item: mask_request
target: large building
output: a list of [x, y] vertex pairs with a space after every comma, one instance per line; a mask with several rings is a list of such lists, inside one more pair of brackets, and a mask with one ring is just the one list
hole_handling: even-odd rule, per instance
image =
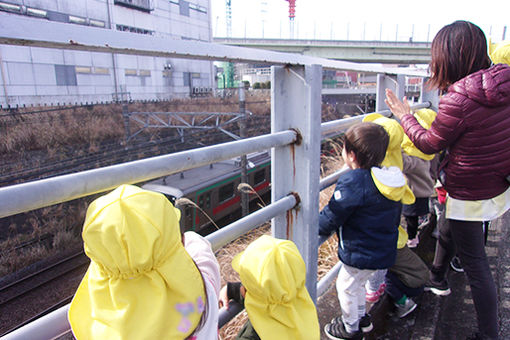
[[[0, 92], [0, 104], [3, 108], [30, 105], [54, 105], [107, 102], [123, 98], [134, 100], [164, 100], [176, 97], [184, 97], [196, 93], [206, 93], [212, 90], [215, 76], [213, 63], [209, 61], [190, 60], [128, 55], [0, 45], [0, 81], [2, 85]], [[22, 19], [30, 16], [34, 20], [50, 20], [69, 24], [95, 27], [101, 29], [122, 31], [126, 34], [140, 34], [177, 39], [210, 42], [212, 38], [210, 4], [210, 0], [6, 0], [0, 0], [0, 11]]]

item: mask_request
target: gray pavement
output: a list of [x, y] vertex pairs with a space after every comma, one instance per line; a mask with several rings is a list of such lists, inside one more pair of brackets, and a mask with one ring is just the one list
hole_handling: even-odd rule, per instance
[[[477, 328], [475, 312], [470, 290], [465, 274], [450, 271], [448, 278], [452, 293], [448, 296], [442, 297], [426, 292], [414, 299], [418, 304], [417, 309], [405, 318], [400, 319], [393, 314], [393, 307], [385, 295], [377, 304], [367, 306], [371, 313], [374, 330], [363, 339], [385, 339], [441, 340], [464, 339], [473, 333]], [[498, 291], [499, 309], [500, 339], [510, 339], [510, 246], [509, 242], [510, 211], [491, 223], [486, 250]], [[318, 301], [318, 311], [321, 328], [334, 317], [340, 315], [339, 305], [334, 284]], [[416, 251], [428, 265], [432, 262], [434, 254], [435, 240], [430, 235], [434, 225], [429, 225], [422, 230], [420, 236], [420, 243]], [[321, 339], [328, 339], [322, 330]]]

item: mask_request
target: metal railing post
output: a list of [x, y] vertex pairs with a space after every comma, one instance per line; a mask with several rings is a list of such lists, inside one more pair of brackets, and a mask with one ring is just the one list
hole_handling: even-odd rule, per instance
[[272, 232], [274, 237], [289, 239], [295, 242], [306, 264], [307, 273], [306, 284], [312, 299], [316, 302], [317, 263], [319, 195], [320, 146], [321, 134], [321, 102], [322, 68], [319, 64], [309, 66], [294, 66], [280, 67], [274, 66], [272, 70], [271, 91], [272, 98], [271, 109], [272, 132], [290, 129], [296, 129], [301, 136], [301, 140], [290, 146], [282, 147], [275, 147], [272, 151], [272, 198], [273, 202], [293, 192], [299, 196], [300, 203], [297, 209], [290, 210], [286, 214], [275, 217], [272, 222]]
[[426, 83], [428, 79], [429, 78], [424, 78], [421, 87], [421, 93], [419, 101], [422, 102], [430, 102], [431, 106], [430, 108], [435, 111], [437, 112], [439, 104], [439, 92], [437, 89], [429, 91], [426, 88]]
[[405, 77], [394, 77], [387, 74], [378, 74], [377, 77], [376, 103], [376, 112], [387, 110], [388, 108], [384, 101], [386, 96], [385, 89], [388, 88], [395, 92], [398, 98], [402, 99], [404, 95], [405, 91]]

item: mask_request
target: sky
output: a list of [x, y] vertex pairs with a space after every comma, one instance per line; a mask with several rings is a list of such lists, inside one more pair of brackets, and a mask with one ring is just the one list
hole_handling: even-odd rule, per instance
[[[506, 29], [505, 40], [510, 40], [510, 0], [475, 1], [471, 0], [429, 0], [421, 1], [385, 0], [296, 0], [296, 16], [294, 20], [294, 38], [307, 39], [356, 40], [417, 41], [431, 41], [440, 28], [456, 20], [468, 20], [478, 25], [494, 43], [502, 40], [505, 25]], [[288, 2], [284, 0], [232, 0], [232, 37], [290, 39], [290, 27], [288, 15]], [[213, 37], [226, 37], [226, 0], [211, 0]]]

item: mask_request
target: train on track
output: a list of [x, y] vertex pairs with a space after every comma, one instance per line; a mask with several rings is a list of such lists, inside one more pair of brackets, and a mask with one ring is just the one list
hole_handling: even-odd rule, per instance
[[[174, 204], [180, 198], [187, 198], [196, 204], [200, 209], [190, 204], [178, 205], [181, 210], [181, 230], [185, 231], [192, 230], [204, 234], [214, 231], [214, 226], [206, 214], [219, 226], [225, 225], [241, 217], [241, 192], [237, 189], [241, 181], [241, 160], [237, 158], [192, 169], [166, 176], [147, 183], [141, 186], [145, 189], [162, 193]], [[248, 194], [250, 211], [255, 210], [263, 201], [267, 202], [270, 197], [271, 170], [269, 151], [247, 155], [247, 166], [248, 184], [257, 194]]]

